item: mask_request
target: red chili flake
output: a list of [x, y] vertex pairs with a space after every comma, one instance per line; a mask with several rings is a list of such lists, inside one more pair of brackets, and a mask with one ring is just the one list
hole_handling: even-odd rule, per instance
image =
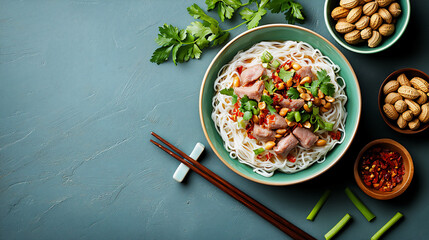
[[251, 139], [255, 139], [255, 137], [251, 134], [253, 130], [253, 126], [255, 125], [252, 124], [247, 124], [246, 127], [247, 136]]
[[273, 105], [278, 105], [279, 102], [283, 100], [283, 96], [279, 94], [274, 94], [273, 99], [272, 97], [273, 101]]
[[284, 66], [288, 65], [288, 67], [289, 69], [292, 63], [292, 61], [290, 60], [288, 60], [282, 64], [279, 68], [279, 69], [284, 68]]
[[266, 118], [268, 119], [268, 123], [274, 123], [275, 121], [275, 115], [273, 114], [274, 115], [270, 115]]
[[260, 111], [259, 118], [259, 125], [263, 125], [265, 123], [267, 114], [268, 114], [268, 110], [267, 109], [263, 109]]
[[297, 82], [298, 81], [302, 78], [301, 77], [300, 75], [295, 73], [295, 75], [293, 77], [293, 81]]
[[287, 155], [287, 160], [293, 163], [296, 162], [296, 157], [290, 154]]
[[402, 181], [404, 173], [404, 167], [403, 163], [402, 158], [399, 153], [386, 149], [378, 147], [375, 147], [365, 152], [361, 160], [359, 169], [361, 177], [365, 185], [380, 190], [378, 191], [389, 192]]
[[340, 131], [336, 131], [336, 132], [331, 131], [330, 133], [329, 131], [329, 136], [334, 140], [340, 140], [341, 138], [341, 133]]
[[243, 70], [243, 66], [238, 66], [240, 67], [236, 67], [238, 68], [236, 69], [239, 74], [241, 75], [241, 74]]
[[273, 77], [273, 82], [276, 83], [280, 83], [284, 81], [278, 76], [274, 75], [273, 75], [272, 79]]
[[272, 158], [273, 154], [269, 152], [264, 156], [266, 156], [266, 160], [270, 160]]

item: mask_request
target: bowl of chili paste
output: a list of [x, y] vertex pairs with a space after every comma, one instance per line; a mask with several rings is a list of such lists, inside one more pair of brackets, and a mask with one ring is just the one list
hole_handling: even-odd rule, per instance
[[359, 187], [368, 195], [376, 199], [385, 200], [394, 198], [402, 194], [407, 189], [411, 182], [414, 172], [414, 167], [411, 155], [409, 153], [401, 144], [391, 139], [378, 139], [367, 144], [360, 152], [356, 160], [354, 167], [354, 177]]

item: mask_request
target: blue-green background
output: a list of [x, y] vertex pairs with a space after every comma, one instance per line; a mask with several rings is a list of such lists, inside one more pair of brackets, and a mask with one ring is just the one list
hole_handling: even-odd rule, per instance
[[[283, 233], [194, 173], [182, 185], [170, 178], [179, 163], [149, 143], [150, 131], [155, 131], [186, 152], [190, 152], [198, 140], [208, 146], [202, 131], [198, 114], [198, 100], [201, 81], [207, 67], [220, 48], [205, 50], [200, 60], [176, 66], [170, 62], [158, 66], [148, 61], [157, 46], [154, 39], [162, 23], [170, 23], [184, 29], [192, 20], [185, 8], [195, 2], [204, 7], [204, 0], [151, 1], [141, 0], [12, 1], [0, 0], [0, 239], [285, 239]], [[372, 55], [361, 55], [347, 51], [336, 44], [324, 25], [322, 0], [300, 0], [306, 13], [306, 22], [302, 25], [321, 34], [336, 45], [346, 56], [354, 68], [362, 90], [362, 116], [358, 132], [351, 148], [340, 162], [322, 176], [302, 184], [284, 187], [276, 187], [257, 184], [237, 175], [220, 162], [209, 147], [201, 158], [202, 163], [256, 199], [319, 239], [348, 212], [353, 218], [338, 239], [367, 239], [399, 210], [406, 216], [386, 235], [384, 239], [424, 239], [429, 233], [426, 218], [429, 212], [429, 191], [428, 132], [413, 136], [396, 133], [385, 125], [378, 111], [377, 96], [379, 86], [387, 75], [399, 68], [413, 67], [429, 73], [428, 57], [429, 41], [427, 14], [429, 3], [425, 1], [411, 1], [412, 13], [408, 28], [400, 41], [385, 52]], [[391, 138], [403, 144], [414, 158], [415, 174], [410, 188], [399, 198], [387, 201], [371, 199], [358, 189], [353, 179], [352, 168], [356, 153], [370, 140], [386, 137]], [[342, 192], [346, 186], [350, 187], [378, 217], [372, 223], [367, 222]], [[332, 188], [332, 194], [313, 223], [304, 219], [324, 191]], [[270, 13], [262, 19], [261, 24], [285, 23], [283, 15]], [[220, 24], [225, 30], [241, 22], [237, 15], [232, 21]], [[234, 36], [244, 31], [244, 26], [230, 32]]]

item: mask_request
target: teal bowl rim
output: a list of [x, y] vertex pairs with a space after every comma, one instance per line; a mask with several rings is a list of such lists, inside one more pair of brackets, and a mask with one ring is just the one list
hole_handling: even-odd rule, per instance
[[[251, 181], [267, 185], [278, 186], [282, 186], [291, 185], [307, 181], [316, 177], [327, 171], [341, 159], [347, 151], [352, 143], [359, 126], [362, 108], [362, 101], [360, 88], [358, 80], [353, 68], [345, 56], [330, 42], [322, 36], [315, 32], [306, 28], [288, 24], [268, 24], [248, 30], [237, 36], [226, 44], [216, 55], [208, 67], [204, 76], [200, 90], [199, 103], [199, 115], [204, 134], [211, 148], [220, 160], [230, 169], [239, 175]], [[348, 66], [356, 85], [357, 97], [357, 107], [358, 111], [357, 116], [357, 120], [349, 141], [343, 150], [336, 159], [319, 171], [312, 175], [296, 180], [284, 182], [274, 182], [267, 180], [262, 180], [254, 178], [239, 171], [228, 163], [218, 152], [208, 134], [203, 114], [203, 98], [204, 90], [209, 73], [215, 63], [234, 42], [246, 35], [255, 31], [266, 28], [276, 28], [274, 27], [289, 28], [293, 28], [307, 32], [315, 36], [331, 47], [343, 59], [344, 63]]]
[[370, 54], [377, 53], [383, 51], [391, 46], [396, 43], [398, 39], [402, 36], [406, 29], [409, 22], [411, 9], [410, 2], [409, 0], [404, 0], [406, 3], [408, 11], [405, 13], [406, 15], [405, 21], [403, 25], [399, 30], [399, 31], [392, 36], [389, 36], [394, 39], [392, 41], [387, 44], [383, 44], [375, 48], [362, 50], [350, 45], [346, 43], [341, 39], [338, 38], [333, 29], [333, 27], [329, 22], [330, 15], [328, 11], [328, 2], [333, 1], [331, 0], [327, 0], [325, 1], [324, 10], [324, 16], [325, 24], [329, 32], [338, 44], [350, 51], [363, 54]]

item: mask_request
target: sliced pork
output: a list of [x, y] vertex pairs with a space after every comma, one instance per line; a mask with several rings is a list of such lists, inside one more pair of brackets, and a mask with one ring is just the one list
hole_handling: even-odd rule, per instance
[[257, 140], [262, 141], [270, 141], [275, 140], [275, 136], [277, 134], [273, 131], [269, 129], [264, 128], [261, 126], [257, 124], [255, 124], [253, 128], [253, 135]]
[[241, 76], [240, 82], [240, 86], [244, 86], [250, 83], [255, 81], [261, 77], [265, 70], [265, 68], [260, 64], [253, 66], [246, 69], [241, 73], [240, 78]]
[[311, 78], [313, 81], [315, 78], [315, 77], [312, 71], [311, 72], [311, 67], [309, 66], [304, 66], [295, 73], [297, 74], [302, 78], [307, 77], [307, 76]]
[[285, 137], [281, 138], [279, 142], [277, 144], [273, 149], [275, 152], [275, 153], [284, 157], [287, 156], [290, 151], [297, 146], [299, 142], [293, 134], [289, 134]]
[[271, 129], [276, 129], [287, 128], [288, 126], [286, 122], [285, 118], [276, 113], [274, 113], [274, 120], [271, 120], [271, 117], [272, 115], [267, 116], [268, 120], [268, 128]]
[[258, 101], [260, 100], [263, 93], [264, 87], [264, 82], [262, 81], [256, 81], [252, 86], [240, 87], [235, 87], [234, 90], [235, 94], [239, 97], [241, 98], [245, 96], [243, 95], [247, 95], [249, 97], [247, 98], [253, 99]]
[[282, 99], [279, 103], [279, 105], [285, 108], [288, 108], [292, 110], [292, 111], [299, 110], [305, 103], [306, 102], [302, 99]]
[[293, 130], [293, 134], [299, 141], [301, 146], [305, 148], [309, 148], [313, 146], [316, 142], [318, 140], [318, 136], [316, 135], [311, 131], [305, 128], [298, 127]]

